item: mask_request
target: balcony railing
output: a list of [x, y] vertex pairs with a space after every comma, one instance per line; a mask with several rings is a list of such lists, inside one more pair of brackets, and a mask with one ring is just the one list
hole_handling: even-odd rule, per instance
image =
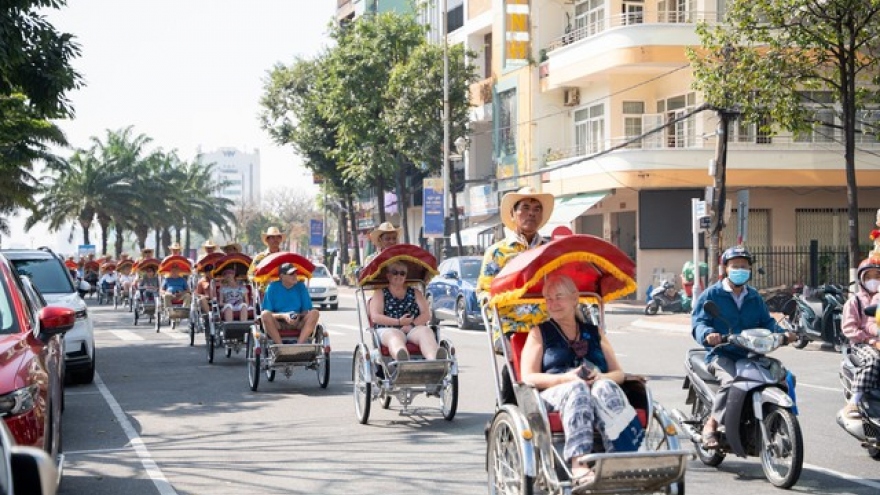
[[718, 14], [714, 12], [695, 12], [645, 11], [641, 12], [606, 16], [596, 21], [574, 29], [551, 41], [546, 48], [547, 53], [562, 47], [591, 37], [614, 28], [644, 24], [695, 24], [701, 21], [716, 23]]
[[[613, 148], [650, 150], [715, 149], [715, 117], [711, 113], [703, 112], [674, 124], [670, 124], [661, 131], [634, 141], [635, 136], [623, 137], [618, 136], [599, 142], [547, 149], [543, 157], [545, 164], [580, 157], [587, 157]], [[756, 131], [756, 126], [738, 126], [732, 125], [729, 140], [729, 149], [734, 150], [784, 149], [789, 150], [828, 150], [843, 146], [842, 138], [838, 135], [833, 139], [829, 139], [828, 133], [803, 133], [796, 135], [789, 133], [782, 133], [774, 135]], [[872, 135], [862, 135], [857, 138], [857, 150], [870, 150], [874, 154], [880, 147], [880, 139]], [[642, 116], [643, 132], [647, 132], [663, 124], [666, 114], [647, 114]]]

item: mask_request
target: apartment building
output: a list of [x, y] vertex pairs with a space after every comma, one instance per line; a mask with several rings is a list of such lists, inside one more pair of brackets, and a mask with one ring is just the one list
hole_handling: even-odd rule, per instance
[[210, 152], [200, 152], [197, 157], [198, 162], [206, 165], [213, 164], [212, 171], [213, 181], [226, 184], [218, 193], [219, 196], [232, 200], [237, 205], [249, 204], [254, 205], [259, 205], [261, 201], [260, 186], [260, 157], [259, 150], [255, 149], [251, 154], [237, 149], [224, 147]]
[[[703, 198], [714, 179], [708, 172], [715, 154], [717, 116], [708, 111], [691, 114], [704, 101], [691, 87], [693, 76], [684, 50], [700, 43], [694, 29], [698, 22], [719, 22], [724, 0], [462, 0], [462, 25], [448, 34], [450, 43], [464, 43], [479, 56], [474, 60], [484, 79], [472, 86], [472, 134], [463, 160], [466, 179], [488, 178], [484, 184], [470, 184], [462, 194], [467, 218], [478, 220], [463, 243], [485, 244], [501, 232], [491, 225], [502, 193], [530, 184], [556, 196], [555, 212], [542, 233], [548, 236], [559, 225], [610, 240], [636, 260], [641, 295], [658, 273], [675, 274], [691, 254], [691, 198]], [[747, 246], [804, 246], [813, 238], [826, 245], [847, 244], [846, 187], [841, 135], [827, 129], [795, 135], [764, 135], [748, 124], [734, 123], [728, 140], [727, 197], [734, 199], [729, 223], [735, 224], [738, 191], [749, 191]], [[867, 134], [858, 145], [856, 164], [860, 203], [860, 226], [867, 234], [880, 204], [880, 142]], [[736, 225], [729, 225], [723, 234], [723, 245], [731, 245], [739, 234]], [[862, 118], [876, 121], [876, 112], [865, 112]], [[821, 101], [828, 96], [818, 91], [811, 99]], [[830, 122], [837, 118], [830, 113], [821, 117]], [[660, 130], [640, 139], [644, 132]]]

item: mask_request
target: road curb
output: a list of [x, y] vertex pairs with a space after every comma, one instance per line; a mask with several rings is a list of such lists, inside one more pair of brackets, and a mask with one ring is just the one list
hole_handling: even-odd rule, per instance
[[679, 333], [691, 334], [691, 328], [688, 324], [668, 322], [656, 321], [646, 318], [641, 318], [631, 322], [628, 326], [652, 330], [658, 330]]

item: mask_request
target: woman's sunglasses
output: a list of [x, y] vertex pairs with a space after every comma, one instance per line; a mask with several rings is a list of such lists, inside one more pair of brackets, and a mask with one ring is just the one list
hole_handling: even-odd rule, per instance
[[394, 270], [389, 270], [390, 275], [395, 276], [406, 276], [408, 272], [404, 271]]

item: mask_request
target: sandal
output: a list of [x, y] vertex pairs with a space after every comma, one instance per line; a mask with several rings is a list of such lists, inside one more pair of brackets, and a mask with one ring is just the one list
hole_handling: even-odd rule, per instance
[[855, 404], [847, 403], [840, 411], [840, 416], [847, 419], [852, 419], [856, 420], [862, 417], [857, 405]]
[[702, 448], [705, 450], [719, 449], [720, 434], [717, 430], [715, 431], [702, 432]]
[[593, 484], [596, 478], [595, 471], [589, 470], [583, 474], [572, 478], [572, 488], [576, 488], [586, 486]]

